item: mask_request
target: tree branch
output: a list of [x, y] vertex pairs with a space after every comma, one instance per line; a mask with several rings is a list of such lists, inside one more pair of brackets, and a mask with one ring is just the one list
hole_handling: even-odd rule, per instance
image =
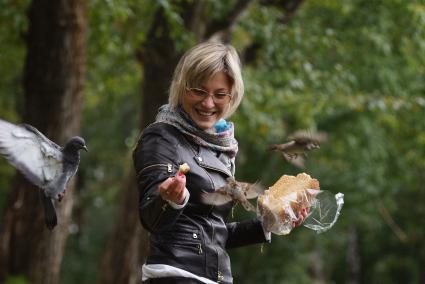
[[292, 18], [296, 11], [301, 5], [304, 1], [305, 0], [263, 0], [259, 3], [265, 6], [273, 6], [283, 11], [284, 11], [284, 17], [279, 21], [286, 25]]
[[407, 235], [396, 222], [395, 222], [390, 213], [387, 209], [382, 202], [377, 202], [377, 207], [379, 212], [386, 223], [393, 232], [398, 238], [401, 242], [405, 243], [408, 239]]
[[213, 37], [216, 33], [227, 33], [238, 20], [241, 15], [247, 8], [252, 1], [253, 0], [238, 0], [228, 14], [224, 16], [220, 19], [213, 21], [208, 25], [205, 32], [204, 37], [206, 39]]

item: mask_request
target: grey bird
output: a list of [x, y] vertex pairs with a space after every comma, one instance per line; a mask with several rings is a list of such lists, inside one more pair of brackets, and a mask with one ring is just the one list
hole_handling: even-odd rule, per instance
[[289, 162], [295, 166], [301, 168], [305, 168], [305, 161], [307, 157], [307, 152], [316, 149], [320, 148], [320, 144], [324, 143], [327, 139], [327, 134], [319, 131], [315, 132], [303, 130], [299, 130], [288, 136], [289, 142], [282, 144], [274, 144], [268, 145], [268, 150], [280, 151], [288, 162]]
[[243, 182], [238, 182], [233, 177], [228, 177], [226, 185], [217, 189], [212, 193], [208, 193], [204, 192], [201, 196], [202, 203], [213, 205], [222, 205], [227, 203], [233, 200], [241, 203], [244, 208], [248, 211], [256, 212], [255, 207], [247, 200], [255, 198], [259, 195], [264, 193], [264, 188], [260, 184], [256, 183], [252, 184]]
[[79, 151], [83, 149], [87, 152], [87, 148], [83, 138], [77, 136], [73, 137], [66, 143], [64, 147], [59, 146], [47, 138], [42, 133], [32, 126], [27, 124], [22, 124], [16, 125], [0, 119], [0, 152], [6, 159], [11, 164], [29, 180], [30, 182], [39, 187], [39, 193], [44, 209], [46, 226], [51, 231], [57, 224], [57, 219], [56, 212], [53, 200], [61, 200], [65, 192], [66, 187], [69, 181], [76, 173], [79, 165], [80, 159]]

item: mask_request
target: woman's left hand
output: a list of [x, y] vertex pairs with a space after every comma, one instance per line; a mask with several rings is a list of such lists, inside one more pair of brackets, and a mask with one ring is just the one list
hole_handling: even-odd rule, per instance
[[298, 219], [295, 221], [293, 221], [293, 227], [297, 227], [301, 225], [308, 214], [308, 208], [303, 208], [302, 210], [298, 212]]
[[163, 183], [159, 185], [159, 193], [164, 200], [168, 200], [174, 203], [178, 204], [182, 204], [185, 198], [185, 192], [186, 178], [184, 174], [179, 174], [174, 177], [170, 177], [163, 182]]

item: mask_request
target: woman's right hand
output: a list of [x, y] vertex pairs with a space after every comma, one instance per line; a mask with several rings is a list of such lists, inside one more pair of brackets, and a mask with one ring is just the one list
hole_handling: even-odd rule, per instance
[[159, 185], [159, 192], [161, 197], [165, 200], [167, 200], [179, 205], [183, 203], [185, 198], [185, 194], [186, 176], [183, 174], [179, 174], [174, 177], [170, 177], [164, 181], [164, 182]]

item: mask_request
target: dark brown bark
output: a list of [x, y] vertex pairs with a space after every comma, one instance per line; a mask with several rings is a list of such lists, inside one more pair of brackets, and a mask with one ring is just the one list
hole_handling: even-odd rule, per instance
[[[29, 19], [29, 29], [27, 35], [27, 52], [24, 73], [25, 107], [24, 114], [24, 121], [36, 127], [48, 137], [59, 144], [63, 144], [65, 140], [80, 133], [80, 124], [85, 55], [85, 36], [86, 24], [84, 0], [34, 0], [30, 6], [28, 15]], [[17, 175], [15, 185], [11, 194], [6, 208], [3, 226], [0, 235], [0, 282], [10, 275], [21, 274], [28, 278], [31, 283], [59, 283], [61, 262], [63, 255], [65, 242], [68, 235], [68, 226], [74, 201], [73, 194], [75, 177], [68, 186], [67, 194], [62, 202], [57, 204], [58, 225], [52, 233], [45, 227], [43, 211], [38, 195], [38, 189], [28, 183], [21, 175]]]
[[163, 9], [159, 9], [156, 13], [152, 23], [148, 34], [146, 43], [142, 46], [143, 70], [144, 76], [143, 80], [142, 91], [143, 97], [142, 102], [141, 129], [145, 128], [149, 123], [153, 122], [159, 107], [163, 104], [167, 102], [169, 87], [174, 69], [182, 53], [176, 50], [175, 43], [170, 34], [170, 28]]

